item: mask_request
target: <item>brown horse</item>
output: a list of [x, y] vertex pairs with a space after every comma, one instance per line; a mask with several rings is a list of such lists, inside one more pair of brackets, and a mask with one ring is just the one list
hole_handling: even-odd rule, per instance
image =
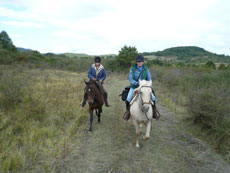
[[102, 112], [102, 107], [104, 103], [104, 98], [102, 94], [99, 90], [100, 84], [97, 82], [92, 81], [91, 83], [85, 81], [86, 86], [85, 91], [87, 95], [87, 101], [89, 105], [90, 120], [90, 124], [89, 131], [92, 131], [93, 116], [93, 112], [95, 109], [96, 115], [98, 118], [98, 123], [100, 123], [100, 115]]

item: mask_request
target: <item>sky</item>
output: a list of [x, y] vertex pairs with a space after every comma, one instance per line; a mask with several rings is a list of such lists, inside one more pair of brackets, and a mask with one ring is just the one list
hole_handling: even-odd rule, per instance
[[55, 53], [63, 53], [67, 52], [78, 53], [85, 53], [90, 55], [113, 54], [118, 54], [123, 46], [135, 46], [139, 52], [151, 52], [160, 51], [171, 47], [184, 46], [196, 46], [201, 47], [208, 51], [219, 54], [230, 55], [230, 0], [0, 0], [0, 32], [3, 30], [7, 32], [15, 46], [37, 50], [42, 53], [52, 52]]

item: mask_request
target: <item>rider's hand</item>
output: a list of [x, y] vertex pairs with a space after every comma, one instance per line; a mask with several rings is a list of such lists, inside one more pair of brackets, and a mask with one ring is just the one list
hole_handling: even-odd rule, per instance
[[101, 79], [98, 81], [101, 83], [104, 81]]
[[96, 78], [91, 79], [94, 81], [96, 81]]

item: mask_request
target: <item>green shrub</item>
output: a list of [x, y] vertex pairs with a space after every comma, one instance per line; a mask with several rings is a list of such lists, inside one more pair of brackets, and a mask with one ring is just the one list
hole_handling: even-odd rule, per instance
[[[162, 95], [166, 95], [166, 98], [170, 95], [170, 100], [177, 104], [185, 104], [180, 106], [186, 105], [187, 110], [194, 123], [204, 128], [205, 133], [207, 130], [209, 140], [224, 156], [228, 160], [230, 161], [230, 155], [228, 154], [230, 150], [230, 104], [229, 106], [230, 98], [230, 70], [218, 70], [218, 71], [207, 68], [192, 68], [194, 67], [186, 68], [178, 68], [155, 67], [151, 67], [150, 70], [152, 75], [152, 79], [156, 80], [161, 82], [161, 86], [163, 86], [168, 89], [168, 93]], [[186, 102], [179, 102], [180, 98], [185, 98]], [[164, 102], [167, 101], [164, 97], [161, 96]], [[172, 103], [166, 105], [174, 105]]]
[[0, 64], [9, 64], [13, 63], [14, 59], [13, 58], [14, 53], [8, 50], [4, 49], [0, 49]]
[[207, 129], [211, 130], [212, 134], [216, 136], [215, 140], [216, 144], [219, 148], [223, 146], [224, 148], [227, 141], [228, 143], [229, 141], [230, 133], [229, 128], [230, 130], [230, 108], [229, 104], [230, 100], [230, 89], [225, 86], [218, 87], [214, 85], [210, 86], [211, 87], [201, 89], [197, 88], [190, 94], [189, 99], [188, 107], [191, 114], [192, 114], [194, 123], [198, 123]]
[[226, 70], [227, 67], [226, 67], [222, 62], [218, 68], [218, 70]]
[[208, 61], [205, 65], [205, 67], [213, 69], [216, 69], [216, 66], [214, 62], [212, 61]]

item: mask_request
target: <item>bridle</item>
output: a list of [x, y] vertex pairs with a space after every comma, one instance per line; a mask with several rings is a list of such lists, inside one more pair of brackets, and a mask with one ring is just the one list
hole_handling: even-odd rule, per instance
[[[145, 104], [151, 104], [151, 100], [150, 102], [151, 98], [151, 94], [150, 93], [150, 98], [149, 102], [144, 102], [141, 96], [141, 93], [140, 96], [142, 102], [142, 106]], [[146, 87], [151, 88], [151, 86], [143, 86], [139, 89], [141, 90], [142, 87]]]
[[93, 85], [88, 85], [87, 88], [91, 90], [92, 90], [93, 94], [93, 96], [92, 100], [94, 101], [96, 96], [95, 87], [94, 89]]
[[[138, 93], [140, 96], [142, 102], [142, 106], [145, 104], [151, 105], [151, 95], [150, 93], [150, 98], [149, 102], [144, 102], [141, 96], [141, 94], [139, 94], [139, 91]], [[145, 115], [148, 121], [149, 120], [150, 120], [147, 115], [145, 111]], [[151, 88], [151, 86], [143, 86], [139, 89], [141, 90], [142, 87], [146, 87]]]

